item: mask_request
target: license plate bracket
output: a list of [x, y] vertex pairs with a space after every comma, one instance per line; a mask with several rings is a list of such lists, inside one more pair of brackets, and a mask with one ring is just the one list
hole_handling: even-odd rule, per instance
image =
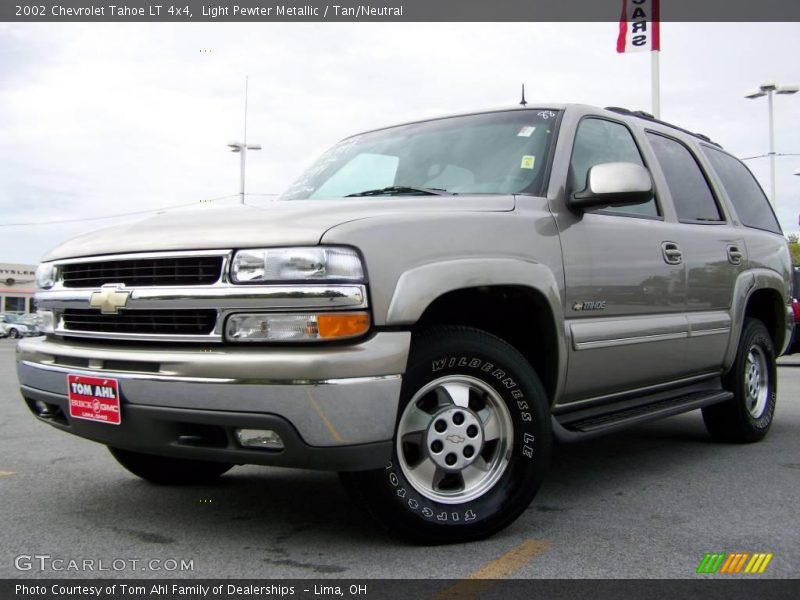
[[115, 425], [121, 425], [121, 410], [118, 379], [82, 375], [68, 374], [67, 379], [69, 410], [70, 417]]

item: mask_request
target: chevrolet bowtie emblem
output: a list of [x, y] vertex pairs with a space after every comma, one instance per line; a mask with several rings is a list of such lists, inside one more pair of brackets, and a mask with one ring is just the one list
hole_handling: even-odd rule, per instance
[[91, 307], [100, 309], [102, 314], [117, 314], [120, 309], [125, 307], [132, 292], [123, 290], [121, 284], [107, 284], [102, 286], [100, 291], [92, 293], [89, 303]]

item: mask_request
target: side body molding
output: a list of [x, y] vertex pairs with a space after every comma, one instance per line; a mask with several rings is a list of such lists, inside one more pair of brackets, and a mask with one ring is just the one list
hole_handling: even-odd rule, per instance
[[516, 286], [530, 288], [543, 296], [548, 304], [554, 319], [557, 338], [558, 367], [558, 381], [554, 396], [559, 398], [565, 381], [567, 362], [567, 353], [562, 297], [558, 283], [551, 269], [543, 264], [512, 258], [466, 258], [437, 262], [410, 269], [402, 274], [398, 280], [388, 311], [386, 321], [387, 326], [411, 325], [417, 321], [432, 302], [444, 294], [455, 290], [488, 286]]

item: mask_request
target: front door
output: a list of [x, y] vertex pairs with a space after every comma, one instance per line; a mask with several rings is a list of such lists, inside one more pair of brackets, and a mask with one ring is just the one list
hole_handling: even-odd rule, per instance
[[[685, 358], [688, 328], [684, 312], [686, 299], [686, 272], [684, 262], [675, 250], [680, 241], [680, 226], [665, 219], [658, 201], [654, 196], [647, 203], [619, 208], [592, 210], [577, 214], [563, 207], [554, 210], [561, 238], [565, 273], [565, 325], [569, 343], [569, 361], [564, 403], [600, 397], [675, 379], [685, 373], [687, 366]], [[587, 116], [578, 125], [571, 158], [567, 195], [584, 189], [588, 170], [593, 165], [611, 162], [632, 162], [646, 166], [632, 134], [624, 123]]]

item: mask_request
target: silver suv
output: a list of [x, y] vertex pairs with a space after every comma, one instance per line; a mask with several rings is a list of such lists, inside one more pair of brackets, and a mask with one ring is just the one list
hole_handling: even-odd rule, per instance
[[144, 222], [85, 235], [52, 250], [37, 271], [39, 316], [47, 337], [23, 340], [18, 347], [18, 374], [24, 399], [37, 418], [59, 429], [106, 445], [124, 468], [159, 485], [208, 482], [240, 463], [338, 470], [347, 489], [393, 532], [423, 542], [464, 541], [488, 536], [513, 522], [532, 500], [545, 474], [553, 441], [579, 441], [646, 421], [701, 408], [710, 436], [724, 442], [756, 442], [768, 434], [776, 404], [776, 357], [784, 351], [792, 332], [789, 251], [772, 209], [748, 168], [710, 140], [639, 113], [577, 105], [552, 105], [459, 115], [390, 127], [347, 138], [328, 151], [274, 204], [159, 215]]

